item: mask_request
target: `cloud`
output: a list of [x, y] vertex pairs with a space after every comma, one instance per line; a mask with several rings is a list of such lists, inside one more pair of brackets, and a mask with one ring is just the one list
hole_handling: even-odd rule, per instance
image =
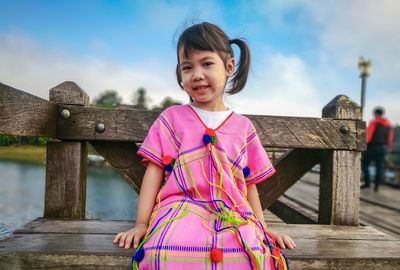
[[227, 98], [227, 102], [232, 104], [235, 110], [242, 113], [278, 115], [311, 116], [320, 117], [322, 108], [325, 104], [318, 92], [316, 83], [313, 79], [307, 66], [301, 58], [294, 56], [289, 56], [278, 53], [273, 54], [266, 55], [260, 66], [265, 68], [257, 69], [251, 77], [250, 75], [248, 86], [238, 96], [234, 96]]
[[182, 101], [185, 97], [175, 81], [174, 72], [174, 66], [166, 63], [161, 59], [154, 59], [148, 58], [146, 62], [137, 63], [129, 66], [120, 64], [104, 59], [97, 59], [58, 49], [51, 49], [26, 37], [14, 35], [1, 35], [0, 36], [0, 81], [11, 86], [25, 91], [48, 100], [48, 93], [49, 89], [67, 80], [74, 81], [89, 94], [91, 100], [103, 91], [110, 89], [117, 90], [122, 97], [125, 103], [129, 103], [135, 90], [144, 86], [153, 100], [153, 105], [157, 104], [166, 96], [179, 97]]
[[371, 118], [369, 111], [375, 106], [380, 104], [387, 107], [388, 115], [390, 110], [395, 122], [400, 122], [400, 114], [397, 109], [398, 105], [396, 101], [399, 94], [399, 86], [400, 62], [396, 60], [400, 57], [400, 30], [400, 21], [397, 16], [400, 9], [400, 2], [395, 0], [371, 1], [356, 0], [352, 1], [301, 1], [258, 1], [257, 12], [264, 15], [266, 21], [269, 26], [283, 31], [294, 28], [293, 33], [299, 36], [299, 42], [303, 42], [305, 38], [309, 39], [308, 53], [304, 56], [303, 60], [309, 74], [313, 79], [313, 86], [319, 90], [326, 101], [333, 95], [341, 93], [347, 95], [358, 103], [360, 98], [360, 80], [358, 76], [359, 72], [357, 66], [359, 56], [363, 56], [372, 61], [372, 65], [370, 69], [371, 76], [368, 78], [366, 106], [364, 116], [367, 120]]

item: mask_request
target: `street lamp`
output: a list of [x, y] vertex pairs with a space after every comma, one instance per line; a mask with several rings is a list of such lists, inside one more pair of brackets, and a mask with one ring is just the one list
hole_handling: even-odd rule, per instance
[[365, 98], [366, 82], [366, 78], [369, 76], [368, 69], [371, 65], [371, 61], [370, 60], [366, 60], [362, 57], [359, 58], [358, 66], [360, 70], [361, 86], [361, 113], [363, 114], [364, 107], [365, 105]]

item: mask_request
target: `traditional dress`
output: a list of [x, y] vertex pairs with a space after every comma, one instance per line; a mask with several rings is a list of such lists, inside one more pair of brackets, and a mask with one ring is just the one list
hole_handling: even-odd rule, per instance
[[257, 220], [246, 198], [248, 185], [259, 183], [272, 175], [275, 170], [261, 144], [254, 127], [249, 119], [233, 112], [215, 129], [207, 127], [190, 105], [176, 105], [163, 111], [151, 127], [143, 143], [139, 149], [138, 154], [144, 157], [144, 163], [151, 162], [165, 170], [162, 186], [157, 196], [148, 231], [133, 257], [133, 268], [142, 270], [149, 269], [159, 270], [164, 269], [208, 269], [212, 270], [223, 269], [287, 269], [288, 265], [280, 250], [266, 233], [261, 222]]

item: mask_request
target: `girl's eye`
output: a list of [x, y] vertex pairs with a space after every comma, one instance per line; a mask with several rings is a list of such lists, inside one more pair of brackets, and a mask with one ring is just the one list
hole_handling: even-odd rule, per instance
[[211, 62], [205, 62], [204, 65], [205, 67], [209, 67], [213, 65], [215, 63]]
[[181, 67], [182, 72], [183, 71], [187, 71], [191, 69], [191, 67], [189, 66], [185, 66]]

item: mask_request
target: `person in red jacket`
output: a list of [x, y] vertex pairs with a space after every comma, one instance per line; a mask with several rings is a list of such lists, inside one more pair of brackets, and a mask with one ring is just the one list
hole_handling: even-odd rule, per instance
[[381, 107], [377, 107], [373, 110], [375, 118], [370, 121], [367, 128], [366, 135], [367, 149], [364, 153], [362, 159], [362, 168], [364, 183], [361, 187], [362, 188], [370, 187], [370, 181], [369, 166], [372, 160], [373, 161], [376, 169], [375, 172], [375, 183], [374, 190], [378, 192], [379, 186], [382, 182], [382, 177], [384, 165], [384, 159], [387, 152], [391, 150], [393, 142], [393, 130], [391, 127], [390, 123], [387, 119], [383, 117], [384, 113], [384, 109]]

